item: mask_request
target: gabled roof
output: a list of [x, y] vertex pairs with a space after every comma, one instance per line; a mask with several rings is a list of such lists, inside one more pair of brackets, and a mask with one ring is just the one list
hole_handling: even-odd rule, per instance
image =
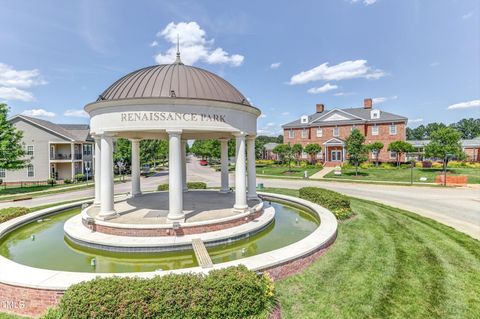
[[16, 115], [9, 120], [21, 119], [25, 121], [40, 127], [44, 129], [62, 137], [70, 141], [88, 141], [92, 140], [89, 134], [90, 129], [89, 125], [81, 124], [56, 124], [52, 122], [33, 117], [22, 115]]
[[[284, 128], [293, 128], [312, 127], [326, 125], [324, 126], [366, 123], [374, 123], [394, 121], [394, 122], [407, 121], [408, 118], [381, 110], [379, 119], [370, 119], [370, 112], [373, 109], [366, 109], [362, 107], [360, 108], [351, 108], [326, 110], [320, 113], [315, 113], [309, 116], [308, 115], [309, 123], [301, 123], [300, 119], [293, 121], [282, 126]], [[328, 118], [328, 115], [333, 113], [344, 114], [351, 118], [344, 120], [339, 120], [323, 121], [322, 118]]]
[[344, 140], [343, 140], [339, 138], [334, 137], [330, 139], [323, 143], [323, 145], [343, 145], [345, 144]]
[[[461, 139], [460, 142], [461, 146], [467, 148], [473, 147], [475, 148], [480, 147], [480, 137], [475, 137], [477, 138], [469, 139]], [[430, 140], [407, 140], [408, 143], [415, 147], [423, 147], [430, 143]]]

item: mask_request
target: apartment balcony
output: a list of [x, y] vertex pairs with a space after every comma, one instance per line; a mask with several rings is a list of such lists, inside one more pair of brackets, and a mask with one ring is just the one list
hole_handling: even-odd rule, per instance
[[53, 161], [67, 161], [78, 160], [82, 160], [82, 155], [81, 153], [77, 153], [72, 155], [71, 153], [53, 153], [55, 154], [50, 154], [50, 160]]

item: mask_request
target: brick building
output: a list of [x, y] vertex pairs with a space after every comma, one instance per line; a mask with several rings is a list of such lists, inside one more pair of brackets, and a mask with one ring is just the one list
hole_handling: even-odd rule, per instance
[[[368, 98], [364, 100], [364, 107], [326, 110], [323, 104], [317, 104], [315, 113], [309, 116], [305, 115], [298, 119], [282, 126], [284, 133], [284, 142], [292, 144], [300, 143], [304, 146], [311, 143], [317, 143], [322, 147], [322, 151], [317, 155], [317, 159], [326, 163], [326, 165], [335, 165], [340, 164], [346, 160], [347, 156], [345, 149], [345, 140], [354, 128], [360, 130], [366, 137], [366, 144], [372, 143], [378, 141], [384, 143], [384, 148], [377, 154], [369, 154], [370, 160], [375, 160], [378, 155], [378, 161], [385, 162], [394, 162], [396, 158], [396, 153], [387, 151], [389, 143], [399, 140], [406, 141], [406, 127], [408, 118], [373, 108], [372, 99]], [[303, 154], [302, 157], [306, 159], [308, 154]]]

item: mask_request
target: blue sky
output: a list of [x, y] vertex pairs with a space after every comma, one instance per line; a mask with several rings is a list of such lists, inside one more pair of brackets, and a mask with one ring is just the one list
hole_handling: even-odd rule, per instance
[[95, 100], [100, 93], [122, 75], [145, 66], [169, 61], [173, 52], [176, 34], [180, 34], [181, 49], [183, 60], [217, 73], [232, 83], [264, 113], [259, 121], [259, 134], [276, 134], [280, 132], [280, 125], [313, 112], [316, 103], [324, 103], [327, 108], [361, 106], [365, 97], [373, 97], [375, 107], [409, 117], [411, 126], [434, 121], [453, 122], [465, 117], [480, 117], [480, 2], [476, 0], [401, 0], [258, 1], [6, 1], [0, 0], [2, 19], [0, 30], [0, 100], [10, 104], [12, 114], [22, 113], [39, 116], [55, 122], [87, 123], [82, 110], [84, 105]]

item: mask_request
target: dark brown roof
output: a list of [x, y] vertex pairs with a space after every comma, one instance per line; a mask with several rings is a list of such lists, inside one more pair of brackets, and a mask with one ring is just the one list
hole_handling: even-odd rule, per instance
[[180, 63], [173, 63], [175, 64], [157, 65], [143, 68], [128, 74], [118, 80], [102, 93], [99, 97], [97, 101], [108, 100], [115, 100], [135, 98], [170, 98], [174, 97], [181, 98], [202, 99], [222, 101], [248, 105], [250, 105], [246, 98], [232, 85], [222, 78], [206, 70]]

